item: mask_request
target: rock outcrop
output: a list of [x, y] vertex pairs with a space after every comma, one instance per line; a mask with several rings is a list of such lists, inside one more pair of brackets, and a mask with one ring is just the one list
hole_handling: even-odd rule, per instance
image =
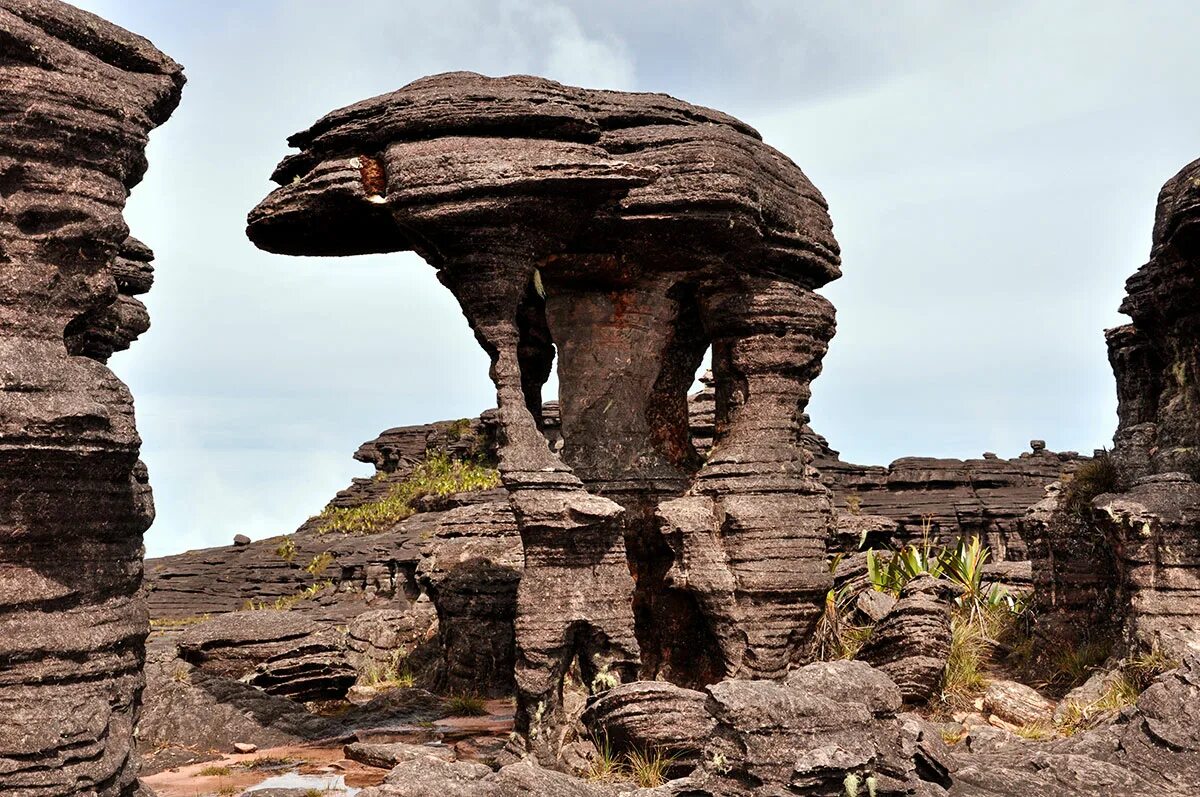
[[154, 516], [146, 469], [139, 461], [131, 395], [104, 363], [112, 352], [127, 347], [148, 325], [146, 310], [134, 297], [151, 287], [150, 251], [130, 236], [121, 214], [128, 194], [145, 173], [147, 135], [175, 110], [184, 80], [181, 68], [144, 39], [57, 0], [0, 0], [0, 282], [0, 639], [0, 793], [15, 795], [130, 795], [137, 785], [131, 744], [142, 690], [146, 611], [140, 595], [142, 536]]
[[1135, 707], [1124, 709], [1115, 723], [1062, 739], [1032, 744], [1015, 736], [987, 745], [986, 749], [966, 751], [955, 748], [952, 758], [956, 766], [949, 794], [955, 797], [1012, 797], [1037, 794], [1088, 797], [1099, 793], [1140, 797], [1195, 794], [1200, 784], [1200, 659], [1188, 654], [1181, 668], [1162, 676], [1140, 696]]
[[1127, 295], [1120, 308], [1133, 322], [1106, 332], [1110, 358], [1117, 384], [1118, 420], [1113, 452], [1053, 491], [1030, 513], [1026, 533], [1030, 540], [1043, 633], [1050, 639], [1072, 641], [1087, 637], [1115, 639], [1126, 652], [1156, 648], [1175, 658], [1200, 649], [1200, 460], [1200, 384], [1195, 373], [1200, 336], [1196, 275], [1200, 267], [1200, 161], [1195, 161], [1166, 183], [1159, 195], [1150, 260], [1126, 282]]
[[954, 593], [949, 583], [926, 576], [920, 576], [908, 582], [901, 592], [899, 600], [875, 626], [870, 638], [857, 654], [858, 658], [879, 668], [897, 683], [906, 703], [926, 703], [940, 688], [950, 650], [951, 636], [951, 603]]
[[[332, 113], [288, 141], [300, 151], [283, 160], [273, 177], [281, 186], [250, 213], [248, 235], [260, 248], [287, 254], [328, 255], [415, 250], [438, 270], [492, 361], [501, 475], [520, 530], [525, 565], [518, 588], [516, 626], [518, 729], [542, 756], [561, 715], [561, 679], [575, 660], [587, 685], [633, 680], [639, 671], [697, 684], [736, 674], [779, 677], [799, 655], [829, 582], [824, 546], [834, 522], [830, 498], [798, 443], [801, 416], [834, 326], [832, 306], [812, 291], [838, 275], [838, 252], [823, 199], [796, 166], [732, 117], [666, 97], [578, 89], [531, 77], [490, 78], [457, 72], [423, 79], [402, 89]], [[712, 449], [703, 463], [689, 441], [686, 392], [707, 346], [713, 346], [716, 409]], [[561, 457], [548, 447], [540, 429], [541, 389], [558, 354]], [[684, 630], [714, 641], [701, 661], [678, 644]]]

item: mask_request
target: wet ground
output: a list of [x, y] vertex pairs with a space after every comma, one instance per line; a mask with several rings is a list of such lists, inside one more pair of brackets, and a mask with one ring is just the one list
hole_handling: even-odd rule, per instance
[[358, 789], [381, 784], [389, 771], [347, 759], [343, 753], [344, 744], [354, 741], [381, 743], [402, 742], [427, 746], [459, 759], [485, 761], [500, 748], [512, 730], [513, 710], [511, 700], [496, 700], [487, 702], [488, 715], [476, 717], [449, 717], [430, 724], [372, 728], [360, 730], [351, 738], [269, 748], [246, 754], [215, 754], [211, 760], [176, 767], [142, 778], [143, 782], [161, 797], [223, 797], [270, 788], [296, 788], [323, 791], [331, 797], [356, 794]]

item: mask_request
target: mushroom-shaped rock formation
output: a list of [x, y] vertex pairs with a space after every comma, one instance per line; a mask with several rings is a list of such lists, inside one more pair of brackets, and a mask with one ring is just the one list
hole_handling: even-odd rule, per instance
[[[798, 659], [829, 582], [824, 546], [833, 522], [830, 498], [798, 441], [802, 415], [834, 327], [834, 308], [813, 290], [839, 275], [839, 257], [824, 199], [797, 167], [736, 118], [660, 95], [578, 89], [535, 77], [494, 78], [457, 72], [435, 76], [331, 113], [288, 141], [301, 151], [282, 160], [273, 177], [280, 186], [249, 214], [248, 236], [262, 249], [286, 254], [333, 255], [414, 250], [438, 270], [488, 354], [497, 391], [501, 473], [521, 534], [526, 564], [518, 590], [516, 671], [519, 730], [542, 752], [560, 718], [562, 679], [573, 660], [591, 689], [648, 676], [697, 687], [728, 676], [779, 677]], [[713, 447], [704, 460], [689, 442], [687, 393], [707, 347], [712, 346], [716, 402]], [[542, 388], [557, 355], [562, 452], [551, 451], [540, 431]]]
[[0, 640], [0, 793], [16, 795], [129, 795], [137, 785], [131, 742], [141, 693], [147, 614], [139, 589], [142, 579], [142, 536], [153, 516], [146, 471], [139, 461], [131, 394], [103, 363], [148, 327], [145, 309], [133, 296], [149, 289], [151, 251], [130, 237], [121, 213], [129, 192], [147, 169], [144, 153], [149, 131], [166, 120], [180, 99], [182, 69], [145, 40], [71, 6], [51, 0], [0, 0], [0, 351]]

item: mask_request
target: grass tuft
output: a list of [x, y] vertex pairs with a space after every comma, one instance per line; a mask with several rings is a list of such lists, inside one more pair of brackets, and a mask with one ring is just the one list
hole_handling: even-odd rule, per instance
[[984, 691], [986, 684], [983, 668], [990, 651], [989, 640], [981, 623], [974, 621], [967, 613], [956, 613], [951, 622], [951, 641], [942, 688], [942, 702], [956, 708], [970, 704]]
[[211, 615], [206, 613], [201, 615], [195, 615], [177, 618], [150, 619], [150, 625], [151, 629], [181, 628], [201, 623], [211, 619]]
[[228, 777], [231, 773], [231, 769], [227, 766], [208, 766], [200, 770], [196, 775], [200, 777]]
[[1028, 723], [1017, 728], [1015, 732], [1017, 736], [1028, 740], [1039, 741], [1048, 739], [1055, 736], [1055, 731], [1054, 727], [1046, 722], [1036, 722]]
[[675, 761], [675, 757], [665, 755], [659, 750], [645, 752], [634, 750], [626, 755], [630, 774], [634, 782], [641, 788], [654, 788], [662, 785], [666, 782], [668, 771]]
[[479, 716], [484, 716], [488, 714], [484, 698], [477, 695], [463, 693], [449, 697], [447, 708], [450, 716], [462, 717]]
[[611, 782], [624, 779], [624, 769], [621, 759], [614, 751], [606, 735], [603, 739], [594, 738], [593, 743], [596, 749], [596, 753], [592, 759], [586, 774], [587, 780], [594, 782]]
[[443, 452], [431, 452], [423, 462], [416, 466], [408, 478], [392, 486], [386, 496], [380, 500], [354, 507], [327, 507], [319, 517], [320, 522], [319, 533], [367, 534], [383, 532], [414, 513], [412, 503], [420, 497], [428, 495], [446, 495], [494, 488], [501, 485], [498, 470], [478, 462], [453, 459]]
[[292, 595], [280, 596], [270, 602], [258, 599], [247, 599], [243, 604], [242, 609], [252, 611], [286, 611], [291, 609], [302, 600], [313, 598], [323, 590], [335, 586], [331, 580], [314, 583]]
[[1119, 487], [1119, 475], [1114, 461], [1109, 452], [1105, 451], [1093, 459], [1083, 463], [1065, 480], [1059, 502], [1060, 507], [1065, 511], [1081, 516], [1087, 516], [1091, 511], [1091, 503], [1093, 499], [1102, 494], [1116, 491]]

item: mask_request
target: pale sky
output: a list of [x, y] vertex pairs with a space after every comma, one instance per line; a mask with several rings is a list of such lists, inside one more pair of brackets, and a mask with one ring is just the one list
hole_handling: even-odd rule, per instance
[[1116, 398], [1101, 331], [1116, 324], [1124, 280], [1147, 258], [1155, 197], [1162, 182], [1200, 154], [1200, 5], [1193, 0], [1040, 2], [825, 2], [445, 0], [421, 3], [398, 0], [87, 0], [78, 4], [145, 36], [185, 66], [188, 79], [180, 109], [152, 138], [148, 178], [134, 192], [126, 214], [133, 232], [157, 252], [155, 289], [145, 298], [154, 327], [111, 365], [132, 388], [159, 515], [146, 542], [150, 556], [291, 531], [349, 481], [372, 470], [349, 458], [358, 445], [387, 427], [474, 415], [495, 401], [485, 361], [456, 305], [425, 264], [411, 254], [342, 259], [292, 258], [258, 252], [243, 235], [245, 213], [269, 191], [268, 175], [287, 150], [285, 139], [326, 112], [436, 72], [530, 73], [589, 87], [660, 91], [737, 115], [798, 164], [829, 200], [846, 276], [822, 291], [837, 307], [839, 328], [810, 406], [814, 426], [850, 461], [880, 465], [904, 455], [975, 456], [988, 449], [1012, 457], [1040, 437], [1052, 448], [1087, 451], [1111, 442]]

